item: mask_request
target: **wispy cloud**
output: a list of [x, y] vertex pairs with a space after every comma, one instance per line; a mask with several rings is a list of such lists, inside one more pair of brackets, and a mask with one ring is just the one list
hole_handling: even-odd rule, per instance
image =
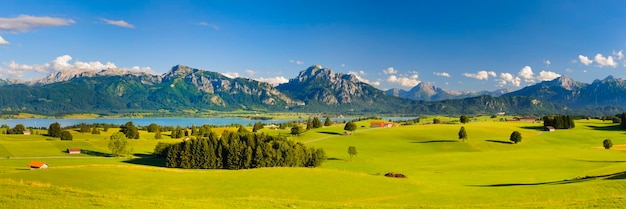
[[479, 71], [476, 73], [464, 73], [463, 75], [467, 77], [476, 79], [481, 80], [488, 80], [489, 78], [489, 76], [495, 77], [497, 76], [495, 72], [493, 71], [486, 71], [482, 70], [484, 71]]
[[237, 72], [226, 72], [224, 73], [220, 73], [223, 75], [227, 77], [232, 79], [233, 78], [241, 77], [241, 75]]
[[21, 32], [25, 32], [39, 28], [46, 27], [58, 26], [62, 26], [69, 25], [75, 23], [75, 21], [71, 19], [58, 18], [43, 16], [39, 16], [22, 15], [12, 18], [0, 18], [0, 32], [8, 32], [12, 33]]
[[445, 72], [433, 72], [434, 75], [444, 77], [451, 77], [449, 73]]
[[547, 65], [550, 65], [551, 63], [551, 61], [549, 60], [545, 60], [545, 62], [543, 62]]
[[103, 18], [102, 19], [106, 24], [113, 25], [126, 28], [135, 28], [135, 26], [123, 20], [111, 20]]
[[300, 65], [304, 64], [304, 62], [297, 60], [291, 60], [288, 62], [294, 63], [298, 65]]
[[220, 29], [221, 28], [217, 25], [206, 22], [202, 21], [204, 22], [198, 22], [197, 25], [207, 27], [209, 27], [216, 31], [219, 31]]
[[249, 69], [246, 69], [245, 72], [252, 77], [256, 74], [257, 74], [257, 72], [253, 70]]

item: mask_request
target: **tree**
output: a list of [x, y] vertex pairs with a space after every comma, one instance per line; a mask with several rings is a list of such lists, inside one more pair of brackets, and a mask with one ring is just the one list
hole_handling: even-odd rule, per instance
[[309, 117], [306, 124], [306, 130], [308, 130], [312, 129], [313, 125], [312, 127], [312, 119]]
[[135, 126], [131, 120], [124, 125], [120, 127], [120, 132], [124, 133], [125, 136], [129, 139], [139, 139], [139, 134], [138, 130]]
[[323, 125], [319, 118], [318, 117], [314, 117], [313, 119], [312, 126], [314, 128], [319, 128], [323, 126]]
[[303, 131], [302, 127], [298, 125], [294, 125], [291, 129], [291, 134], [294, 135], [299, 136]]
[[355, 131], [357, 128], [357, 126], [355, 122], [349, 122], [344, 126], [344, 130], [349, 131]]
[[433, 120], [433, 124], [440, 124], [441, 122], [442, 121], [438, 118], [434, 118]]
[[355, 146], [349, 146], [348, 151], [348, 152], [350, 156], [350, 161], [352, 161], [352, 157], [357, 155], [358, 151], [357, 153], [357, 150]]
[[522, 136], [520, 132], [516, 131], [514, 131], [510, 136], [510, 141], [511, 141], [516, 144], [522, 141]]
[[332, 122], [330, 118], [328, 117], [326, 117], [326, 119], [324, 123], [324, 126], [331, 126], [332, 124]]
[[117, 132], [110, 136], [110, 140], [108, 144], [108, 148], [110, 149], [112, 154], [116, 156], [124, 156], [128, 154], [127, 147], [128, 142], [125, 134], [121, 132]]
[[248, 133], [248, 132], [245, 126], [241, 125], [240, 124], [237, 132], [240, 133]]
[[263, 123], [259, 121], [260, 122], [255, 123], [253, 127], [253, 132], [255, 132], [259, 131], [259, 130], [264, 128], [264, 127]]
[[91, 131], [90, 126], [84, 123], [82, 123], [78, 126], [80, 126], [80, 132], [83, 133], [87, 133]]
[[100, 131], [95, 125], [92, 129], [91, 134], [100, 134]]
[[603, 141], [603, 145], [605, 149], [610, 149], [613, 145], [612, 141], [610, 139], [606, 139]]
[[61, 135], [62, 130], [60, 124], [57, 122], [50, 124], [48, 131], [48, 135], [51, 137], [59, 138]]
[[466, 123], [470, 122], [470, 120], [468, 116], [466, 115], [461, 115], [460, 117], [460, 121], [462, 124], [466, 124]]
[[147, 131], [150, 133], [155, 132], [160, 129], [159, 125], [155, 123], [152, 123], [147, 127]]
[[155, 134], [155, 139], [162, 139], [161, 133], [160, 129], [156, 129]]
[[69, 131], [62, 131], [61, 134], [60, 139], [62, 140], [66, 140], [70, 141], [73, 140], [73, 137]]
[[465, 141], [468, 137], [468, 136], [464, 127], [462, 126], [460, 129], [459, 133], [458, 134], [459, 138], [461, 141]]

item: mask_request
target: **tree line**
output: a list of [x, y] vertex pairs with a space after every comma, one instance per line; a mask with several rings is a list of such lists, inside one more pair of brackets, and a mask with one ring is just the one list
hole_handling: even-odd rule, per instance
[[301, 143], [292, 141], [280, 136], [272, 136], [264, 134], [232, 132], [226, 130], [220, 137], [212, 131], [208, 136], [195, 139], [190, 139], [174, 144], [159, 143], [155, 148], [155, 153], [166, 158], [166, 166], [172, 168], [211, 169], [233, 169], [231, 170], [268, 167], [315, 167], [320, 166], [322, 162], [326, 160], [326, 155], [323, 149], [319, 148], [307, 147]]
[[574, 117], [567, 115], [560, 115], [556, 116], [552, 115], [553, 116], [545, 116], [543, 117], [544, 127], [551, 126], [556, 129], [570, 129], [575, 127], [574, 118]]

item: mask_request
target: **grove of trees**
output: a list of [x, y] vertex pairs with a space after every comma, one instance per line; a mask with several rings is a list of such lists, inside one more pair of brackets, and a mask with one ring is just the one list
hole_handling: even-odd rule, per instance
[[326, 155], [323, 149], [316, 149], [312, 147], [306, 147], [304, 144], [295, 142], [279, 136], [271, 136], [263, 134], [245, 133], [239, 133], [226, 131], [219, 137], [215, 134], [211, 134], [207, 137], [187, 140], [179, 143], [169, 145], [163, 144], [159, 144], [154, 148], [163, 154], [166, 150], [166, 166], [173, 168], [228, 169], [243, 169], [267, 167], [317, 167], [326, 159]]
[[551, 126], [555, 128], [556, 129], [570, 129], [575, 127], [574, 118], [568, 115], [562, 115], [556, 116], [552, 115], [554, 116], [544, 116], [543, 119], [544, 123], [544, 127]]

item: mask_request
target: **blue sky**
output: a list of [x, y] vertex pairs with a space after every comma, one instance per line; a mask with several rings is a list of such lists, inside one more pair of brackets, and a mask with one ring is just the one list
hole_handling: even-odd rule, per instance
[[610, 75], [626, 78], [625, 61], [622, 52], [626, 47], [626, 4], [622, 1], [386, 1], [94, 1], [54, 1], [4, 0], [0, 10], [0, 79], [11, 78], [25, 80], [42, 77], [60, 70], [94, 70], [110, 67], [123, 68], [160, 74], [177, 64], [223, 73], [232, 76], [247, 77], [274, 83], [285, 82], [313, 64], [319, 64], [337, 72], [357, 74], [361, 79], [381, 89], [398, 88], [408, 89], [423, 81], [446, 89], [463, 90], [492, 90], [504, 88], [516, 89], [562, 75], [587, 83]]

